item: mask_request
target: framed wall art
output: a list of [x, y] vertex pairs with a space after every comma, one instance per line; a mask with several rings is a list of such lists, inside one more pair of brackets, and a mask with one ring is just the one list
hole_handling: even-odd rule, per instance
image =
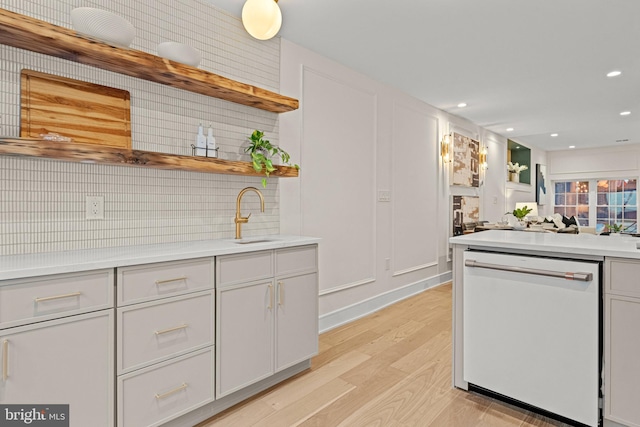
[[477, 196], [468, 196], [454, 195], [452, 198], [452, 235], [458, 235], [463, 233], [463, 224], [469, 222], [478, 222], [480, 218], [480, 198]]
[[546, 165], [536, 164], [536, 201], [538, 205], [545, 205], [546, 200], [548, 192], [547, 190], [548, 186], [547, 179], [547, 174]]
[[453, 152], [451, 185], [471, 187], [479, 187], [479, 155], [480, 143], [477, 141], [457, 133], [453, 133]]

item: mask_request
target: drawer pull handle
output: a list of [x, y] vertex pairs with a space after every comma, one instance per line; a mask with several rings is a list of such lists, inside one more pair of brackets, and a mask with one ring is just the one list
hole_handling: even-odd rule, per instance
[[187, 328], [188, 326], [188, 324], [184, 324], [182, 325], [170, 328], [163, 330], [155, 331], [155, 335], [159, 335]]
[[162, 394], [155, 394], [155, 398], [159, 400], [167, 397], [181, 391], [186, 389], [188, 385], [184, 382], [183, 384], [176, 388], [172, 390]]
[[5, 339], [3, 342], [3, 347], [2, 352], [3, 356], [2, 371], [2, 378], [5, 383], [8, 377], [8, 347], [9, 341]]
[[274, 298], [273, 291], [273, 285], [271, 284], [268, 285], [269, 289], [269, 303], [267, 308], [270, 310], [271, 308], [272, 310], [273, 302], [273, 296]]
[[283, 305], [284, 301], [284, 283], [283, 281], [279, 281], [278, 284], [279, 289], [278, 290], [278, 305], [281, 306]]
[[67, 298], [76, 297], [81, 295], [81, 292], [76, 292], [67, 294], [54, 296], [44, 297], [38, 297], [33, 300], [37, 303], [54, 300]]
[[184, 277], [179, 277], [171, 279], [160, 280], [156, 280], [155, 283], [157, 285], [164, 284], [172, 282], [180, 281], [188, 279], [187, 278], [187, 276], [182, 276]]

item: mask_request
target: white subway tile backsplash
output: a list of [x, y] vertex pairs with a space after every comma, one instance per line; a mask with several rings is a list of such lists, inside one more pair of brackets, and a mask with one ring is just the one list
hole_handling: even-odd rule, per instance
[[[0, 156], [0, 255], [58, 251], [233, 237], [236, 195], [245, 186], [260, 187], [260, 178], [119, 166], [73, 163], [50, 160]], [[264, 130], [271, 141], [278, 144], [278, 118], [275, 114], [44, 55], [0, 45], [0, 135], [18, 136], [20, 124], [20, 70], [26, 68], [127, 90], [131, 95], [132, 148], [190, 156], [199, 123], [213, 126], [220, 158], [232, 160], [249, 160], [243, 151], [247, 136], [255, 129]], [[137, 29], [131, 48], [155, 54], [157, 43], [167, 40], [183, 42], [200, 50], [203, 58], [200, 68], [229, 78], [277, 92], [279, 88], [279, 39], [257, 41], [248, 36], [237, 18], [203, 0], [164, 0], [148, 1], [126, 0], [0, 0], [0, 7], [70, 28], [69, 12], [77, 6], [92, 6], [107, 9], [128, 19]], [[251, 221], [243, 226], [243, 235], [279, 233], [278, 180], [273, 178], [266, 189], [262, 189], [266, 202], [266, 213], [260, 213], [258, 199], [250, 193], [243, 199], [242, 214], [252, 212]], [[85, 220], [85, 198], [89, 195], [102, 195], [105, 201], [105, 220]]]

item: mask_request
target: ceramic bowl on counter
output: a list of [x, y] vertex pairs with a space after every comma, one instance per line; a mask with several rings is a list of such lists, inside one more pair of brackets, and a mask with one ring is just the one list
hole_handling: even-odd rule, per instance
[[110, 44], [123, 47], [129, 47], [135, 36], [135, 29], [131, 23], [120, 16], [105, 10], [89, 7], [80, 7], [72, 10], [70, 15], [73, 27], [77, 32]]
[[199, 65], [201, 60], [201, 56], [200, 52], [192, 47], [185, 44], [171, 41], [159, 43], [157, 48], [158, 56], [177, 62], [195, 67]]

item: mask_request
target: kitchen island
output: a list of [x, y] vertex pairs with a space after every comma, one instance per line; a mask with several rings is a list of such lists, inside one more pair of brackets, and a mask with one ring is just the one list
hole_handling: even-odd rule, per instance
[[[493, 230], [453, 237], [449, 240], [453, 247], [453, 345], [453, 384], [459, 388], [498, 393], [586, 425], [596, 425], [603, 417], [605, 426], [640, 426], [640, 410], [636, 402], [640, 393], [640, 337], [636, 331], [640, 323], [640, 252], [636, 245], [640, 239], [629, 236], [601, 236], [586, 234], [569, 235], [565, 234]], [[586, 397], [581, 403], [572, 401], [574, 394], [558, 391], [556, 385], [546, 388], [537, 381], [549, 372], [567, 373], [570, 382], [580, 390], [587, 386], [578, 384], [588, 376]], [[519, 390], [512, 393], [502, 391], [502, 385], [485, 387], [476, 383], [476, 378], [486, 378], [489, 384], [494, 384], [493, 378], [513, 377], [516, 387], [505, 386], [504, 390]], [[533, 353], [529, 365], [519, 365], [520, 359]], [[487, 369], [478, 368], [478, 359], [489, 361]], [[504, 361], [504, 365], [491, 366], [494, 357]], [[470, 335], [471, 329], [475, 335], [487, 332], [487, 338]], [[479, 312], [476, 307], [482, 299], [485, 305]], [[532, 375], [522, 372], [540, 370], [540, 374]], [[531, 389], [527, 390], [525, 379], [531, 379]], [[565, 358], [567, 351], [578, 351]], [[555, 374], [549, 377], [550, 382], [556, 381]], [[572, 410], [582, 405], [582, 410]]]

